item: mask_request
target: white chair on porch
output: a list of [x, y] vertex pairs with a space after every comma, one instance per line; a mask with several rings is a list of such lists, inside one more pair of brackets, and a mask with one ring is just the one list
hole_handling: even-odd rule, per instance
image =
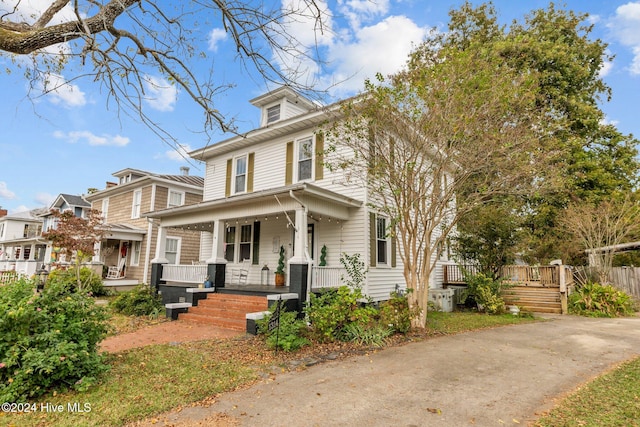
[[119, 262], [117, 266], [110, 266], [109, 265], [107, 274], [106, 279], [117, 279], [124, 278], [124, 274], [125, 258], [122, 258]]
[[242, 265], [238, 268], [231, 271], [232, 275], [231, 280], [232, 284], [242, 285], [246, 285], [250, 266], [250, 259], [246, 259], [242, 261]]

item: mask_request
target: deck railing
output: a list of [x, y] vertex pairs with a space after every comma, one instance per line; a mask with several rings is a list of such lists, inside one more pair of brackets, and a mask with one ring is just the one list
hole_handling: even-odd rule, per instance
[[204, 282], [207, 277], [207, 265], [184, 265], [164, 264], [162, 270], [162, 275], [161, 280], [168, 282], [190, 283], [199, 284]]
[[[534, 266], [510, 265], [503, 267], [500, 276], [508, 282], [527, 285], [552, 286], [560, 286], [559, 266]], [[474, 274], [479, 271], [478, 266], [468, 265], [443, 265], [443, 283], [446, 285], [465, 284], [464, 271]], [[565, 275], [564, 282], [567, 286], [573, 284], [573, 275], [569, 268], [563, 269]]]
[[339, 287], [343, 284], [343, 277], [347, 271], [341, 267], [335, 267], [313, 266], [312, 269], [312, 290], [315, 289]]

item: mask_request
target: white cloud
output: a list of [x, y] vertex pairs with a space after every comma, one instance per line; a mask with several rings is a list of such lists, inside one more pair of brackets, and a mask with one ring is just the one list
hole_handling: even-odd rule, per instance
[[[12, 13], [15, 9], [15, 15], [10, 15], [4, 18], [14, 22], [22, 21], [33, 24], [51, 4], [51, 0], [2, 0], [0, 3], [0, 11], [3, 16], [6, 13]], [[59, 24], [66, 21], [76, 19], [72, 4], [70, 2], [54, 15], [49, 24]]]
[[56, 105], [61, 104], [67, 107], [78, 107], [86, 105], [85, 93], [80, 90], [79, 86], [66, 82], [63, 76], [49, 72], [44, 78], [39, 81], [40, 88], [42, 92], [47, 94], [49, 100]]
[[405, 64], [412, 49], [424, 39], [428, 33], [428, 29], [417, 26], [410, 18], [402, 16], [391, 16], [374, 25], [361, 28], [355, 35], [355, 39], [335, 44], [329, 53], [331, 62], [337, 64], [332, 77], [335, 81], [347, 80], [338, 87], [339, 93], [361, 90], [365, 78], [373, 78], [377, 72], [386, 75], [399, 71]]
[[161, 77], [156, 77], [148, 75], [144, 76], [145, 96], [145, 100], [150, 107], [159, 111], [173, 111], [177, 100], [177, 95], [178, 91], [176, 86], [171, 84], [165, 79]]
[[225, 30], [219, 28], [215, 28], [210, 31], [208, 39], [208, 49], [214, 52], [217, 52], [219, 42], [223, 41], [227, 39], [227, 34]]
[[9, 199], [14, 199], [15, 197], [15, 193], [9, 190], [7, 186], [6, 182], [0, 181], [0, 198]]
[[48, 193], [40, 192], [41, 193], [37, 193], [34, 199], [38, 204], [43, 205], [49, 207], [53, 202], [57, 196], [52, 195]]
[[[429, 28], [421, 27], [405, 16], [391, 16], [381, 19], [389, 10], [389, 0], [374, 1], [366, 0], [340, 0], [337, 5], [338, 13], [334, 16], [324, 0], [315, 3], [321, 10], [323, 25], [321, 34], [312, 14], [306, 13], [287, 23], [288, 31], [299, 44], [291, 48], [291, 54], [274, 58], [282, 69], [297, 74], [292, 77], [302, 84], [315, 82], [318, 87], [331, 88], [334, 96], [344, 97], [363, 89], [365, 78], [373, 78], [378, 71], [384, 75], [396, 72], [404, 66], [412, 49], [426, 38]], [[299, 50], [314, 52], [314, 48], [318, 50], [326, 61], [322, 66], [308, 57], [299, 54]], [[292, 0], [283, 0], [283, 9], [294, 10], [300, 2]]]
[[341, 14], [347, 18], [350, 24], [350, 27], [354, 29], [359, 29], [363, 22], [371, 22], [379, 16], [383, 16], [388, 13], [389, 7], [389, 0], [379, 0], [375, 1], [367, 0], [343, 0], [338, 2]]
[[613, 61], [604, 61], [599, 71], [599, 75], [600, 77], [604, 77], [611, 73], [612, 68], [613, 70], [614, 65]]
[[631, 2], [620, 6], [616, 9], [616, 13], [610, 20], [607, 26], [620, 43], [631, 48], [634, 56], [630, 65], [629, 70], [632, 75], [640, 75], [640, 31], [637, 30], [640, 28], [640, 2]]
[[190, 158], [188, 153], [194, 150], [189, 144], [176, 144], [179, 146], [175, 149], [166, 151], [165, 156], [171, 160], [178, 161], [183, 161]]
[[118, 135], [112, 135], [106, 134], [100, 135], [96, 135], [89, 131], [73, 131], [66, 133], [59, 131], [55, 131], [53, 135], [55, 138], [65, 140], [70, 143], [77, 143], [83, 141], [93, 146], [125, 146], [130, 142], [129, 138]]
[[31, 210], [32, 209], [24, 205], [20, 205], [10, 210], [9, 209], [9, 214], [14, 214]]

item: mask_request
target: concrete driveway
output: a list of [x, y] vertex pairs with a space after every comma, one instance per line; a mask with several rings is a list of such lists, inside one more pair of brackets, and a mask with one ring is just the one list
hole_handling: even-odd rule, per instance
[[159, 418], [174, 424], [199, 422], [221, 412], [237, 419], [242, 426], [467, 426], [527, 425], [543, 411], [551, 408], [556, 399], [617, 364], [640, 354], [640, 318], [593, 319], [570, 316], [547, 316], [551, 321], [498, 328], [432, 339], [341, 361], [323, 363], [301, 372], [280, 374], [249, 389], [225, 394], [212, 406], [190, 408]]

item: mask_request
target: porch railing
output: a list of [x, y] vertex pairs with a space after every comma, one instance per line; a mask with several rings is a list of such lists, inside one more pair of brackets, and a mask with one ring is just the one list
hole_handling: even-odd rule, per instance
[[161, 280], [169, 282], [190, 283], [199, 284], [205, 282], [207, 275], [207, 265], [182, 265], [164, 264], [162, 270], [162, 275]]
[[340, 267], [332, 267], [312, 266], [312, 285], [311, 283], [312, 290], [315, 289], [339, 287], [344, 283], [342, 279], [346, 272], [344, 268]]

